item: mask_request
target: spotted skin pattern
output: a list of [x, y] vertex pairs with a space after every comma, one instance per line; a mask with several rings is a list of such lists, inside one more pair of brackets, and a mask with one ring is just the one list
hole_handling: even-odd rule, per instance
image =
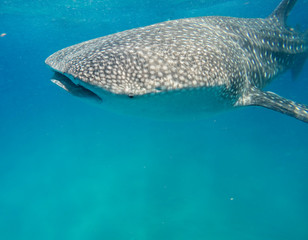
[[[283, 0], [271, 16], [264, 19], [249, 19], [212, 16], [174, 20], [117, 33], [88, 41], [62, 49], [47, 58], [46, 63], [55, 71], [64, 75], [75, 84], [81, 86], [99, 96], [106, 93], [120, 96], [137, 97], [143, 97], [183, 91], [197, 92], [202, 91], [214, 99], [213, 101], [223, 103], [217, 105], [217, 111], [230, 107], [253, 105], [258, 105], [282, 112], [308, 122], [307, 106], [303, 105], [298, 105], [304, 116], [297, 117], [294, 110], [284, 111], [279, 107], [269, 104], [272, 95], [261, 91], [271, 80], [296, 64], [307, 55], [307, 34], [295, 31], [285, 26], [285, 19], [296, 1], [288, 0]], [[212, 100], [201, 104], [213, 104]], [[291, 101], [286, 99], [284, 103]]]

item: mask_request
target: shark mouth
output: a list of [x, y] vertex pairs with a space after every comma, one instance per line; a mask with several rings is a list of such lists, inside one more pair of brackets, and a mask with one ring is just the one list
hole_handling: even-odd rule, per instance
[[55, 71], [53, 76], [51, 79], [51, 81], [68, 92], [75, 96], [88, 99], [93, 100], [96, 102], [101, 103], [102, 101], [102, 99], [96, 94], [92, 91], [85, 87], [78, 84], [76, 84], [69, 78], [60, 72]]

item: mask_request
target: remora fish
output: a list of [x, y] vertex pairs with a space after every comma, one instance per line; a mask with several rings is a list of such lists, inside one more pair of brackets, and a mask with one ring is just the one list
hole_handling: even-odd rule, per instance
[[198, 113], [206, 114], [232, 108], [244, 106], [262, 106], [288, 115], [308, 123], [308, 107], [282, 97], [274, 93], [261, 90], [275, 77], [289, 69], [293, 69], [296, 74], [303, 64], [307, 56], [308, 33], [298, 32], [286, 25], [287, 17], [297, 0], [283, 0], [270, 16], [264, 19], [250, 19], [214, 16], [183, 19], [168, 21], [144, 27], [129, 30], [98, 38], [65, 48], [55, 53], [46, 59], [46, 63], [56, 72], [52, 81], [74, 95], [93, 99], [105, 106], [125, 112], [156, 116], [194, 116]]

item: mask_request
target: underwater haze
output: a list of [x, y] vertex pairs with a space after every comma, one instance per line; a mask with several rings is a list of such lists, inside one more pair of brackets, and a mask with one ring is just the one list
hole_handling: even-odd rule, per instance
[[[290, 117], [261, 107], [248, 107], [220, 113], [211, 117], [184, 121], [165, 121], [117, 114], [75, 97], [49, 81], [52, 74], [44, 62], [49, 55], [65, 47], [87, 40], [125, 30], [174, 19], [200, 16], [217, 15], [251, 18], [267, 17], [276, 7], [281, 0], [131, 0], [43, 0], [39, 1], [21, 0], [0, 0], [0, 240], [218, 240], [308, 240], [308, 124]], [[288, 71], [265, 88], [297, 102], [308, 104], [308, 60], [296, 81]], [[288, 19], [288, 24], [303, 31], [308, 29], [308, 1], [298, 0]]]

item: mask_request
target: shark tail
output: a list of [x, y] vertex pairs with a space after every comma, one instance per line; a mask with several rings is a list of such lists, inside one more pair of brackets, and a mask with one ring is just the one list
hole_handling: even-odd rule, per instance
[[282, 0], [280, 3], [272, 13], [269, 17], [270, 18], [274, 18], [284, 26], [286, 26], [287, 17], [297, 1], [298, 0]]
[[239, 99], [235, 106], [260, 106], [279, 112], [295, 118], [304, 122], [308, 123], [308, 106], [303, 104], [297, 103], [291, 100], [282, 97], [272, 92], [259, 90], [258, 88], [252, 87], [253, 88], [244, 95], [244, 96]]

